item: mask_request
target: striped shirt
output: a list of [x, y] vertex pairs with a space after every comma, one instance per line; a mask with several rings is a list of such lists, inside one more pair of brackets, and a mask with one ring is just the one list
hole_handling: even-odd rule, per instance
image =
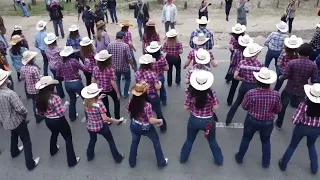
[[307, 105], [304, 103], [300, 103], [297, 109], [296, 110], [292, 120], [293, 124], [296, 124], [301, 123], [308, 126], [315, 127], [320, 127], [320, 117], [314, 117], [314, 118], [307, 116], [306, 112], [307, 110]]

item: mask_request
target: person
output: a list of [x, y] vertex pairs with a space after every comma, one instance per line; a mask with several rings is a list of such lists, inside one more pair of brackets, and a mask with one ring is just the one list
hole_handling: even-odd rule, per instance
[[199, 15], [199, 19], [203, 16], [205, 16], [208, 20], [208, 6], [211, 6], [211, 3], [208, 3], [207, 0], [202, 0], [199, 10], [198, 15]]
[[225, 7], [226, 21], [229, 21], [229, 17], [230, 11], [232, 7], [232, 4], [233, 0], [225, 0]]
[[291, 34], [292, 30], [292, 24], [295, 17], [296, 12], [297, 8], [296, 0], [291, 0], [288, 4], [285, 10], [286, 19], [285, 19], [288, 24], [289, 28], [289, 34]]
[[122, 120], [116, 120], [111, 118], [106, 114], [107, 110], [104, 105], [99, 98], [99, 95], [102, 91], [102, 89], [99, 89], [97, 83], [93, 83], [87, 86], [81, 91], [81, 95], [85, 98], [84, 103], [84, 110], [86, 115], [87, 127], [90, 137], [90, 139], [87, 150], [87, 160], [92, 161], [95, 156], [94, 150], [97, 139], [97, 134], [101, 135], [107, 140], [109, 144], [110, 150], [116, 163], [121, 163], [124, 158], [124, 155], [119, 153], [115, 143], [110, 129], [106, 122], [112, 122], [119, 125], [124, 121]]
[[[299, 47], [297, 51], [299, 56], [299, 58], [295, 60], [291, 60], [283, 74], [279, 78], [280, 82], [281, 81], [288, 79], [287, 83], [284, 90], [282, 91], [281, 96], [282, 108], [279, 114], [275, 124], [276, 128], [280, 130], [282, 128], [283, 120], [285, 116], [286, 109], [289, 103], [296, 109], [300, 103], [304, 100], [305, 96], [303, 88], [304, 84], [307, 84], [311, 79], [311, 83], [316, 83], [318, 76], [318, 70], [317, 66], [314, 62], [309, 59], [310, 54], [313, 52], [311, 44], [305, 43]], [[302, 39], [296, 39], [296, 41], [300, 41], [301, 43]]]
[[80, 42], [80, 52], [81, 56], [84, 60], [84, 67], [86, 71], [85, 70], [84, 74], [86, 78], [86, 82], [87, 86], [91, 84], [92, 75], [93, 69], [96, 65], [96, 62], [94, 58], [95, 54], [96, 54], [93, 45], [93, 40], [92, 40], [88, 37], [83, 37], [81, 41]]
[[94, 11], [95, 19], [95, 23], [96, 23], [101, 20], [104, 21], [104, 18], [105, 14], [101, 8], [97, 3], [95, 6], [95, 13]]
[[281, 22], [276, 25], [276, 26], [278, 29], [278, 31], [277, 32], [273, 32], [268, 36], [266, 41], [265, 41], [264, 45], [268, 47], [268, 50], [265, 57], [265, 67], [269, 67], [269, 66], [273, 59], [275, 59], [275, 67], [277, 67], [276, 62], [277, 64], [277, 59], [278, 59], [283, 49], [284, 45], [284, 39], [288, 37], [289, 36], [285, 33], [288, 31], [288, 26], [285, 22], [281, 21]]
[[[56, 73], [58, 65], [58, 63], [62, 62], [62, 57], [58, 54], [60, 53], [60, 49], [58, 48], [57, 41], [58, 37], [54, 34], [52, 33], [48, 33], [44, 40], [44, 41], [48, 46], [48, 48], [46, 50], [46, 55], [48, 59], [49, 68], [52, 73], [54, 78], [57, 78]], [[60, 80], [56, 87], [57, 93], [59, 96], [59, 97], [63, 99], [65, 96], [62, 84], [62, 81]]]
[[239, 88], [238, 93], [237, 99], [231, 107], [227, 115], [226, 122], [225, 122], [227, 126], [231, 123], [234, 116], [238, 108], [241, 104], [243, 100], [246, 93], [250, 90], [256, 88], [256, 82], [253, 73], [258, 71], [265, 65], [257, 60], [258, 57], [263, 47], [259, 45], [256, 43], [252, 43], [248, 45], [247, 46], [243, 52], [243, 56], [245, 57], [245, 60], [240, 61], [234, 73], [234, 79], [238, 80], [242, 82]]
[[131, 122], [130, 124], [130, 128], [132, 136], [132, 141], [130, 150], [129, 163], [130, 167], [135, 167], [136, 165], [137, 151], [141, 136], [146, 136], [151, 140], [153, 144], [157, 162], [159, 168], [165, 167], [168, 163], [168, 158], [165, 158], [163, 154], [158, 134], [154, 127], [154, 125], [158, 127], [164, 123], [163, 120], [158, 117], [156, 119], [153, 115], [152, 110], [152, 104], [146, 101], [147, 97], [147, 90], [153, 85], [149, 85], [146, 81], [141, 81], [135, 85], [131, 90], [132, 98], [128, 104], [127, 109], [130, 115]]
[[88, 36], [90, 39], [91, 37], [91, 32], [94, 38], [95, 36], [94, 25], [95, 21], [93, 20], [95, 20], [95, 16], [93, 12], [91, 10], [89, 5], [85, 5], [84, 7], [84, 11], [82, 17], [82, 19], [85, 24], [87, 30]]
[[178, 32], [174, 29], [170, 29], [166, 34], [167, 39], [165, 43], [163, 44], [162, 49], [163, 52], [166, 53], [165, 59], [167, 60], [169, 67], [167, 74], [167, 83], [170, 88], [172, 85], [172, 76], [173, 66], [174, 66], [176, 70], [175, 83], [178, 85], [180, 85], [181, 79], [181, 61], [180, 54], [184, 53], [183, 52], [183, 48], [182, 43], [177, 40], [177, 38]]
[[108, 0], [107, 2], [107, 6], [109, 11], [112, 22], [112, 24], [116, 23], [118, 26], [118, 20], [116, 12], [116, 8], [117, 4], [116, 0]]
[[138, 0], [136, 4], [134, 6], [134, 18], [137, 19], [138, 30], [140, 38], [140, 41], [142, 41], [143, 36], [142, 29], [142, 27], [145, 31], [146, 25], [150, 17], [149, 14], [149, 10], [147, 4], [144, 3], [143, 0]]
[[7, 31], [5, 26], [4, 23], [3, 17], [0, 15], [0, 34], [3, 38], [5, 33], [6, 34]]
[[216, 92], [211, 89], [214, 79], [212, 73], [204, 70], [199, 70], [191, 73], [190, 84], [191, 84], [188, 89], [187, 96], [184, 105], [184, 110], [190, 110], [190, 116], [188, 121], [187, 132], [187, 138], [181, 150], [180, 157], [180, 163], [185, 163], [187, 162], [195, 139], [200, 129], [205, 132], [205, 137], [209, 144], [216, 165], [221, 166], [223, 163], [223, 156], [220, 148], [217, 142], [216, 137], [216, 125], [215, 112], [219, 107], [219, 102], [217, 98]]
[[27, 9], [26, 3], [25, 0], [15, 0], [15, 1], [20, 8], [22, 12], [22, 17], [29, 17], [30, 15]]
[[152, 55], [152, 56], [155, 60], [155, 62], [153, 62], [152, 67], [153, 71], [155, 71], [160, 82], [161, 82], [160, 95], [160, 99], [162, 103], [162, 105], [166, 106], [167, 104], [167, 93], [165, 87], [165, 82], [164, 71], [168, 71], [169, 69], [169, 67], [166, 58], [162, 55], [161, 50], [161, 45], [159, 45], [157, 41], [152, 41], [149, 46], [147, 46], [146, 50], [148, 54]]
[[[114, 69], [116, 73], [116, 80], [120, 95], [124, 98], [130, 97], [129, 96], [129, 91], [131, 80], [131, 75], [130, 68], [130, 64], [133, 70], [134, 69], [134, 65], [131, 56], [130, 48], [128, 44], [126, 44], [123, 40], [125, 34], [123, 32], [119, 31], [116, 35], [116, 41], [114, 41], [109, 44], [107, 49], [109, 53], [113, 55], [113, 62]], [[125, 80], [124, 91], [122, 95], [121, 93], [121, 83], [120, 85], [121, 80], [121, 76], [124, 76]]]
[[2, 55], [6, 56], [7, 54], [7, 49], [9, 46], [7, 41], [5, 37], [5, 35], [7, 31], [4, 25], [3, 19], [1, 15], [0, 16], [0, 51], [2, 54]]
[[105, 29], [105, 23], [104, 21], [100, 21], [96, 23], [97, 32], [97, 36], [95, 38], [95, 43], [96, 53], [98, 53], [102, 50], [103, 50], [107, 49], [110, 42], [110, 39], [108, 34]]
[[313, 49], [315, 52], [315, 57], [318, 57], [320, 54], [320, 23], [318, 24], [317, 25], [316, 31], [310, 43], [311, 44]]
[[101, 0], [98, 4], [104, 13], [104, 14], [106, 18], [106, 23], [108, 23], [108, 5], [107, 7], [108, 3], [107, 5], [108, 1], [109, 0]]
[[[6, 59], [2, 53], [0, 51], [0, 69], [4, 70], [5, 71], [10, 71], [9, 66], [7, 63]], [[8, 80], [11, 82], [7, 84], [9, 89], [14, 90], [14, 86], [13, 81], [11, 75], [9, 75]]]
[[199, 25], [199, 28], [195, 30], [191, 33], [189, 44], [192, 49], [200, 48], [194, 42], [194, 38], [200, 35], [198, 34], [201, 33], [205, 35], [205, 37], [207, 40], [204, 45], [204, 49], [208, 50], [209, 51], [213, 49], [214, 43], [213, 33], [208, 29], [206, 28], [208, 23], [211, 21], [204, 16], [199, 19], [196, 19], [196, 21]]
[[162, 23], [166, 24], [165, 25], [165, 32], [168, 32], [169, 30], [169, 25], [171, 29], [175, 29], [175, 25], [177, 20], [177, 9], [175, 5], [173, 4], [172, 0], [167, 0], [167, 3], [163, 6], [162, 15]]
[[47, 9], [49, 12], [50, 17], [53, 23], [53, 25], [55, 33], [56, 36], [59, 37], [58, 26], [60, 30], [60, 34], [63, 39], [65, 34], [64, 35], [63, 20], [62, 22], [63, 16], [62, 11], [64, 8], [56, 1], [52, 1], [50, 5], [50, 6], [47, 7]]
[[23, 38], [18, 35], [14, 35], [9, 42], [9, 46], [10, 44], [12, 46], [10, 50], [9, 49], [9, 53], [12, 63], [12, 64], [15, 69], [17, 73], [17, 76], [19, 82], [20, 80], [20, 72], [23, 65], [22, 62], [22, 54], [29, 49], [22, 47], [22, 42]]
[[59, 147], [57, 143], [58, 135], [61, 134], [64, 139], [66, 144], [67, 162], [69, 167], [73, 167], [80, 161], [80, 157], [76, 157], [73, 146], [72, 137], [72, 133], [69, 125], [64, 115], [70, 103], [67, 100], [63, 105], [60, 97], [54, 93], [54, 86], [60, 83], [56, 80], [49, 76], [43, 76], [36, 84], [36, 89], [40, 90], [36, 99], [36, 106], [38, 114], [45, 117], [45, 121], [48, 128], [51, 132], [50, 145], [50, 155], [52, 156], [56, 155], [59, 150]]
[[25, 35], [23, 35], [22, 31], [22, 27], [17, 25], [15, 25], [13, 31], [12, 35], [10, 36], [13, 37], [14, 35], [18, 35], [22, 38], [23, 38], [22, 42], [20, 43], [22, 43], [22, 47], [24, 47], [28, 49], [29, 49], [29, 46], [27, 41]]
[[80, 43], [82, 39], [82, 38], [79, 33], [79, 27], [76, 25], [71, 25], [71, 27], [69, 29], [70, 34], [69, 35], [66, 42], [66, 46], [71, 46], [74, 50], [73, 56], [78, 60], [80, 60], [84, 63], [83, 58], [80, 54]]
[[248, 10], [247, 2], [250, 0], [239, 0], [238, 4], [237, 5], [237, 23], [239, 23], [239, 24], [247, 26], [247, 13], [249, 13], [249, 8]]
[[[101, 94], [102, 93], [111, 97], [114, 103], [114, 116], [116, 119], [120, 119], [120, 98], [121, 96], [119, 91], [119, 87], [116, 82], [116, 74], [115, 70], [112, 66], [112, 59], [113, 61], [112, 55], [107, 50], [103, 50], [98, 53], [94, 57], [97, 62], [97, 67], [96, 65], [93, 69], [92, 76], [93, 82], [98, 84], [98, 86], [101, 90]], [[106, 96], [101, 99], [104, 104], [104, 106], [106, 109], [106, 116], [111, 117], [109, 106], [109, 101], [107, 96]]]
[[145, 48], [150, 45], [151, 42], [154, 41], [158, 41], [156, 42], [160, 43], [160, 37], [156, 30], [155, 25], [155, 24], [152, 20], [148, 19], [150, 20], [146, 23], [146, 27], [143, 35], [142, 44], [142, 50], [144, 55], [145, 53]]
[[84, 9], [84, 7], [86, 4], [86, 0], [77, 0], [76, 9], [77, 7], [78, 15], [78, 21], [79, 21], [81, 13], [83, 13]]
[[43, 75], [46, 76], [48, 75], [48, 59], [45, 52], [46, 52], [47, 46], [45, 42], [44, 43], [44, 39], [47, 35], [46, 27], [47, 23], [47, 22], [41, 20], [37, 22], [36, 29], [36, 30], [40, 31], [36, 34], [35, 38], [35, 42], [34, 44], [37, 49], [39, 49], [43, 58]]
[[315, 146], [316, 141], [320, 134], [319, 132], [320, 124], [319, 103], [320, 103], [319, 99], [320, 95], [320, 84], [316, 83], [312, 85], [308, 84], [304, 85], [304, 90], [307, 97], [305, 101], [301, 103], [296, 110], [292, 119], [293, 124], [295, 125], [290, 143], [282, 158], [279, 159], [278, 163], [280, 171], [285, 171], [290, 160], [292, 156], [299, 144], [303, 137], [307, 137], [307, 145], [309, 153], [310, 165], [310, 169], [312, 174], [317, 174], [318, 170], [318, 158], [316, 150], [316, 144]]
[[127, 20], [123, 20], [125, 21], [120, 22], [121, 31], [125, 34], [123, 39], [125, 43], [129, 45], [131, 54], [131, 57], [133, 61], [134, 67], [134, 72], [136, 72], [138, 67], [137, 64], [135, 57], [134, 52], [136, 52], [136, 50], [133, 44], [132, 35], [130, 31], [129, 32], [129, 27], [132, 26], [134, 26]]

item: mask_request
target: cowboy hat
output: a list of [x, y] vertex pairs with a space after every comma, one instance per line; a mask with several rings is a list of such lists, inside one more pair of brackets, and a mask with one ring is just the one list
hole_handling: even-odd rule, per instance
[[155, 22], [154, 21], [149, 19], [147, 23], [146, 22], [146, 26], [155, 26]]
[[233, 27], [232, 28], [232, 32], [236, 34], [240, 34], [245, 32], [246, 30], [246, 26], [244, 25], [242, 25], [238, 23]]
[[244, 46], [242, 47], [247, 47], [249, 44], [253, 43], [253, 39], [248, 35], [242, 35], [244, 36], [239, 36], [238, 41], [239, 45]]
[[146, 47], [146, 51], [149, 53], [154, 53], [160, 50], [161, 49], [161, 45], [159, 45], [157, 41], [152, 41], [149, 46]]
[[276, 24], [277, 29], [281, 32], [286, 33], [288, 30], [289, 29], [287, 23], [286, 23], [282, 21], [280, 23]]
[[206, 43], [210, 38], [206, 38], [205, 34], [203, 33], [198, 33], [196, 37], [193, 37], [193, 43], [197, 45], [202, 45]]
[[28, 64], [28, 62], [34, 59], [38, 54], [37, 52], [29, 51], [25, 51], [23, 54], [22, 60], [22, 64], [24, 65]]
[[81, 91], [81, 95], [83, 98], [90, 99], [98, 96], [102, 90], [101, 88], [98, 88], [98, 84], [97, 83], [93, 83], [88, 86], [84, 87]]
[[120, 28], [121, 27], [125, 27], [134, 26], [128, 21], [130, 20], [125, 20], [119, 23]]
[[264, 48], [256, 43], [252, 43], [248, 45], [243, 52], [243, 56], [248, 58], [251, 57], [255, 56], [256, 55], [261, 52], [261, 50]]
[[70, 55], [74, 53], [74, 48], [73, 50], [72, 46], [65, 46], [61, 52], [60, 50], [60, 56], [64, 57], [68, 57]]
[[196, 19], [196, 21], [197, 23], [202, 25], [207, 24], [211, 21], [209, 20], [208, 20], [206, 16], [202, 16], [200, 19]]
[[146, 55], [142, 55], [139, 59], [139, 63], [142, 64], [149, 64], [155, 62], [155, 58], [153, 58], [153, 56], [149, 54], [144, 54]]
[[137, 82], [135, 86], [131, 88], [131, 93], [136, 96], [141, 96], [143, 94], [149, 89], [150, 85], [144, 81], [140, 81], [138, 84]]
[[101, 27], [105, 26], [105, 22], [101, 20], [96, 23], [96, 28], [99, 29]]
[[48, 33], [46, 37], [45, 36], [44, 41], [47, 45], [51, 44], [59, 38], [53, 33]]
[[214, 77], [212, 73], [208, 71], [204, 70], [196, 70], [191, 74], [190, 81], [191, 86], [197, 90], [202, 91], [209, 89], [212, 85], [214, 81]]
[[44, 29], [46, 26], [47, 24], [48, 23], [42, 20], [38, 21], [38, 22], [36, 26], [36, 30], [40, 31]]
[[303, 42], [302, 38], [298, 37], [294, 35], [291, 36], [286, 38], [285, 37], [284, 43], [286, 47], [293, 49], [299, 48], [303, 43]]
[[10, 42], [9, 40], [9, 44], [12, 46], [15, 45], [23, 40], [23, 38], [19, 35], [16, 35], [12, 36]]
[[14, 30], [15, 31], [22, 30], [22, 27], [17, 25], [14, 25], [13, 31]]
[[277, 75], [275, 71], [270, 70], [266, 67], [262, 67], [259, 72], [253, 72], [253, 74], [256, 80], [262, 83], [266, 84], [270, 84], [274, 83], [277, 79]]
[[0, 86], [3, 85], [3, 84], [10, 75], [11, 73], [11, 71], [6, 71], [2, 69], [0, 69]]
[[316, 84], [310, 85], [308, 84], [304, 85], [304, 90], [308, 98], [311, 102], [319, 104], [320, 102], [320, 84], [318, 83], [314, 83]]
[[174, 29], [170, 29], [166, 34], [167, 37], [171, 38], [172, 37], [176, 37], [178, 34], [178, 32]]
[[72, 25], [69, 29], [70, 32], [73, 32], [79, 30], [79, 27], [76, 25]]
[[111, 57], [112, 55], [113, 54], [108, 54], [110, 53], [106, 50], [102, 50], [94, 56], [95, 60], [100, 61], [105, 61]]
[[206, 65], [204, 64], [208, 64], [210, 61], [210, 57], [211, 59], [209, 52], [206, 50], [202, 48], [199, 48], [195, 53], [195, 59], [196, 63]]
[[79, 46], [87, 46], [93, 43], [93, 39], [92, 41], [89, 37], [83, 37], [79, 44], [81, 45]]
[[41, 77], [39, 81], [35, 84], [35, 88], [39, 90], [44, 88], [50, 85], [54, 85], [59, 84], [59, 81], [54, 79], [50, 76], [44, 76], [42, 77]]
[[320, 28], [320, 24], [319, 22], [316, 26], [319, 28]]

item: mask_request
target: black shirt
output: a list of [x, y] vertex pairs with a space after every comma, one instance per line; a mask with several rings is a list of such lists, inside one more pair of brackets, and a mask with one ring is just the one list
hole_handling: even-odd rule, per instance
[[232, 5], [232, 1], [234, 0], [225, 0], [226, 5]]

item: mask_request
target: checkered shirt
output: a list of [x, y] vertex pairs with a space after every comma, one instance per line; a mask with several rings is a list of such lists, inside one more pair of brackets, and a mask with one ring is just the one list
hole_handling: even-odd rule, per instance
[[92, 56], [85, 57], [84, 60], [84, 67], [88, 73], [89, 72], [92, 73], [94, 68], [96, 65], [96, 60], [94, 59], [94, 55], [90, 55]]
[[188, 82], [189, 82], [191, 75], [194, 71], [199, 70], [205, 70], [211, 72], [211, 70], [208, 66], [200, 64], [195, 64], [197, 65], [194, 65], [190, 68], [189, 69], [186, 75], [186, 78]]
[[234, 51], [233, 51], [229, 67], [228, 72], [228, 74], [234, 74], [239, 63], [240, 62], [246, 59], [245, 58], [243, 55], [243, 51], [242, 51], [239, 49], [234, 49]]
[[[149, 118], [153, 117], [152, 105], [150, 103], [146, 102], [144, 106], [144, 112], [139, 113], [138, 118], [137, 116], [134, 120], [138, 121], [142, 123], [147, 124], [149, 123]], [[127, 105], [127, 110], [129, 110], [130, 101]]]
[[256, 80], [253, 75], [253, 72], [258, 72], [263, 66], [264, 68], [264, 64], [260, 62], [257, 60], [250, 58], [245, 58], [245, 60], [239, 62], [239, 63], [236, 69], [239, 73], [239, 76], [244, 79], [242, 80], [245, 82], [251, 83], [255, 83], [256, 81]]
[[71, 58], [66, 61], [67, 62], [59, 62], [58, 67], [57, 65], [56, 76], [58, 77], [62, 77], [64, 80], [65, 81], [77, 80], [77, 79], [81, 80], [81, 77], [79, 73], [79, 69], [83, 71], [85, 71], [85, 69], [83, 65], [79, 63], [80, 62], [73, 58]]
[[197, 109], [195, 106], [195, 98], [192, 98], [190, 93], [187, 93], [187, 97], [184, 105], [189, 107], [191, 112], [194, 116], [201, 117], [211, 117], [214, 115], [213, 106], [220, 104], [217, 98], [216, 92], [212, 91], [212, 95], [211, 97], [208, 93], [208, 97], [207, 102], [204, 108], [202, 109]]
[[59, 55], [60, 51], [58, 47], [50, 48], [49, 46], [46, 50], [46, 55], [48, 59], [49, 68], [53, 70], [56, 70], [57, 68], [57, 64], [58, 62], [62, 62], [62, 57]]
[[66, 46], [72, 46], [73, 49], [78, 50], [80, 49], [80, 42], [82, 39], [82, 37], [78, 37], [75, 39], [73, 39], [70, 37], [69, 36], [66, 42]]
[[287, 67], [289, 63], [289, 61], [293, 60], [298, 58], [299, 57], [295, 55], [291, 56], [288, 56], [284, 50], [283, 50], [280, 55], [277, 61], [278, 62], [282, 63], [278, 66], [281, 72], [283, 73], [284, 71]]
[[[195, 58], [196, 52], [198, 49], [197, 47], [196, 49], [192, 49], [189, 53], [187, 57], [193, 64], [194, 65], [196, 65], [197, 64]], [[214, 57], [212, 52], [210, 51], [208, 51], [210, 55], [210, 59], [213, 60], [214, 60]], [[209, 66], [209, 63], [208, 64]]]
[[36, 110], [37, 112], [40, 116], [44, 116], [50, 119], [54, 119], [62, 117], [65, 113], [69, 106], [66, 104], [62, 104], [62, 101], [60, 97], [56, 94], [51, 94], [51, 96], [48, 103], [47, 111], [45, 112], [39, 112], [38, 109]]
[[96, 132], [100, 131], [104, 124], [104, 122], [101, 116], [101, 114], [103, 114], [107, 112], [107, 111], [104, 105], [100, 99], [97, 103], [94, 103], [91, 109], [87, 108], [84, 108], [87, 118], [87, 128], [89, 131]]
[[306, 112], [307, 110], [307, 105], [304, 103], [300, 103], [298, 107], [295, 112], [292, 120], [293, 124], [297, 124], [301, 123], [308, 126], [313, 127], [320, 127], [320, 117], [314, 117], [314, 118], [307, 116]]
[[145, 81], [150, 85], [150, 87], [147, 92], [149, 94], [156, 93], [157, 91], [155, 87], [155, 84], [159, 82], [157, 74], [153, 71], [149, 70], [138, 70], [135, 74], [136, 82], [138, 83], [144, 80]]
[[278, 114], [281, 110], [281, 100], [279, 92], [269, 89], [256, 88], [250, 90], [246, 93], [243, 102], [242, 100], [242, 105], [243, 109], [248, 111], [248, 113], [258, 120], [265, 121], [273, 121], [275, 117], [275, 114]]
[[124, 39], [123, 39], [126, 44], [128, 44], [131, 50], [133, 49], [132, 39], [132, 35], [131, 32], [127, 31], [125, 33]]
[[231, 38], [229, 44], [232, 45], [233, 49], [233, 50], [238, 49], [239, 49], [240, 46], [237, 39], [232, 35], [231, 34]]
[[160, 39], [159, 34], [156, 34], [152, 36], [151, 36], [149, 39], [145, 33], [143, 36], [143, 40], [142, 40], [145, 44], [145, 46], [149, 46], [152, 41], [155, 41], [160, 42]]
[[311, 41], [311, 45], [312, 45], [314, 50], [319, 50], [320, 48], [320, 30], [317, 30]]
[[103, 89], [103, 92], [109, 92], [113, 90], [113, 88], [111, 82], [112, 81], [116, 81], [116, 77], [114, 68], [110, 67], [110, 68], [108, 67], [101, 71], [98, 66], [95, 66], [93, 69], [92, 77], [97, 81], [98, 87]]
[[119, 40], [115, 40], [117, 41], [112, 42], [109, 44], [107, 49], [109, 53], [113, 55], [112, 58], [113, 64], [116, 72], [126, 72], [130, 70], [129, 61], [131, 58], [131, 53], [129, 45]]
[[158, 78], [160, 76], [164, 76], [164, 69], [167, 65], [168, 67], [168, 64], [166, 58], [163, 56], [161, 56], [159, 60], [158, 60], [153, 63], [152, 64], [153, 69], [157, 74]]
[[20, 74], [20, 78], [21, 80], [25, 80], [26, 84], [26, 89], [28, 94], [38, 94], [39, 91], [35, 88], [35, 84], [40, 80], [41, 74], [40, 76], [40, 71], [39, 67], [35, 66], [36, 65], [31, 65], [27, 64], [21, 68]]
[[288, 35], [284, 33], [276, 32], [272, 32], [268, 37], [264, 45], [268, 47], [270, 49], [268, 50], [278, 51], [282, 51], [282, 50], [284, 46], [284, 39], [288, 37]]
[[165, 42], [162, 47], [162, 51], [165, 53], [167, 53], [167, 55], [174, 55], [178, 56], [183, 49], [182, 43], [178, 42], [173, 46], [169, 46], [167, 42]]
[[198, 48], [197, 47], [197, 45], [193, 43], [193, 39], [195, 36], [196, 38], [199, 33], [202, 33], [208, 38], [210, 39], [205, 43], [205, 47], [203, 47], [207, 50], [212, 50], [214, 45], [214, 40], [213, 33], [209, 30], [206, 28], [200, 27], [202, 28], [199, 28], [192, 32], [190, 39], [190, 40], [189, 44], [192, 49]]
[[303, 97], [305, 96], [304, 87], [305, 84], [308, 84], [308, 81], [311, 77], [311, 82], [314, 83], [317, 81], [318, 73], [318, 69], [316, 63], [312, 62], [308, 57], [304, 57], [300, 56], [299, 58], [295, 60], [291, 60], [288, 65], [288, 66], [284, 72], [282, 78], [282, 80], [288, 79], [285, 89], [288, 92], [293, 95], [297, 95], [298, 96]]

